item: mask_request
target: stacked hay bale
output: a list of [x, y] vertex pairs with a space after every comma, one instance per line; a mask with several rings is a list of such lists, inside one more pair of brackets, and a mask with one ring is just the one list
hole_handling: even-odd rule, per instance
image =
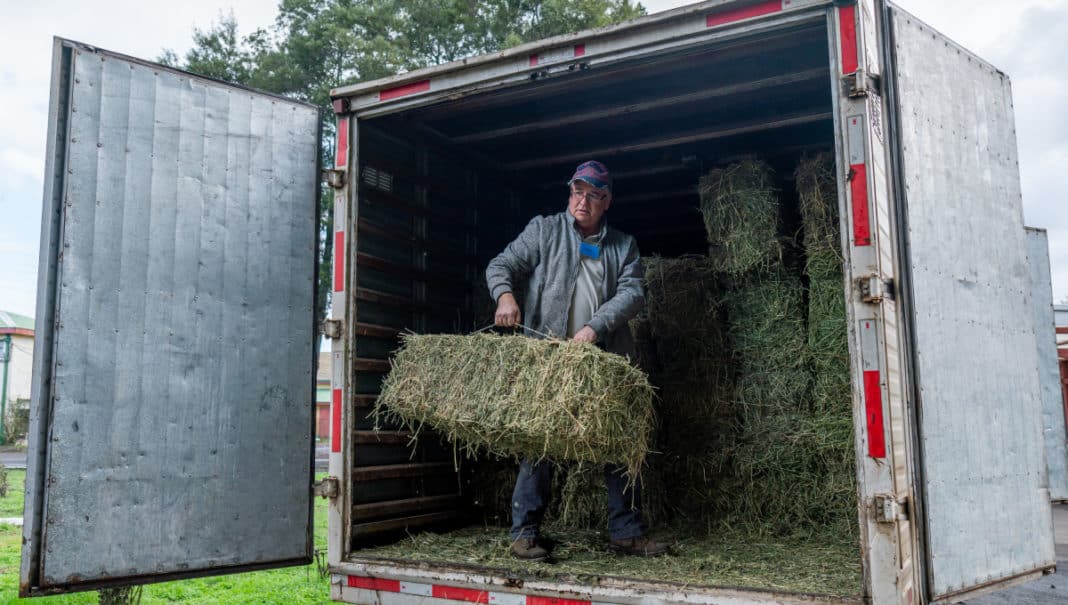
[[651, 519], [702, 516], [717, 497], [717, 484], [725, 469], [723, 438], [733, 430], [732, 396], [734, 369], [728, 348], [722, 303], [723, 289], [713, 260], [704, 256], [688, 256], [679, 258], [645, 258], [646, 310], [644, 320], [650, 331], [655, 362], [650, 372], [651, 381], [658, 389], [660, 423], [656, 454], [650, 461], [650, 475], [659, 485], [648, 485], [645, 494], [646, 511]]
[[779, 194], [772, 169], [761, 161], [750, 159], [710, 173], [700, 180], [701, 205], [710, 244], [710, 255], [729, 286], [725, 301], [729, 318], [729, 343], [738, 367], [738, 384], [734, 402], [742, 407], [744, 420], [753, 420], [777, 411], [802, 409], [808, 389], [808, 379], [804, 361], [805, 336], [803, 287], [798, 272], [785, 261]]
[[822, 498], [812, 506], [828, 513], [828, 522], [854, 535], [857, 531], [856, 514], [855, 465], [846, 306], [837, 191], [834, 160], [832, 154], [825, 153], [802, 159], [794, 171], [802, 221], [805, 256], [805, 271], [809, 284], [807, 348], [809, 362], [813, 378], [810, 417], [816, 424], [822, 448], [816, 457], [820, 464], [821, 475], [827, 479], [816, 494]]
[[843, 260], [840, 249], [840, 232], [833, 158], [829, 153], [803, 158], [796, 168], [795, 176], [801, 211], [805, 254], [805, 270], [809, 283], [808, 332], [808, 348], [815, 380], [813, 386], [813, 404], [821, 411], [830, 412], [848, 410], [851, 404], [845, 298], [843, 291]]
[[728, 318], [728, 341], [737, 367], [737, 385], [734, 392], [736, 430], [725, 445], [729, 451], [729, 471], [720, 483], [716, 514], [736, 525], [741, 524], [763, 533], [785, 534], [816, 528], [840, 516], [841, 495], [850, 489], [837, 464], [843, 452], [850, 452], [849, 426], [820, 413], [812, 404], [813, 373], [808, 352], [807, 310], [797, 251], [785, 246], [779, 196], [774, 173], [768, 165], [758, 160], [748, 160], [710, 173], [701, 180], [701, 202], [713, 258], [729, 284], [725, 300]]

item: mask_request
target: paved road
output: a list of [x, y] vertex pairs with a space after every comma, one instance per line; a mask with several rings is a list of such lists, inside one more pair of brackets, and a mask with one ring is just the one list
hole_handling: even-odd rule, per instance
[[1068, 605], [1068, 505], [1056, 503], [1053, 507], [1057, 563], [1057, 573], [1033, 581], [1027, 584], [986, 596], [967, 600], [966, 605]]
[[19, 469], [26, 469], [26, 454], [23, 452], [18, 452], [0, 451], [0, 464], [8, 468]]

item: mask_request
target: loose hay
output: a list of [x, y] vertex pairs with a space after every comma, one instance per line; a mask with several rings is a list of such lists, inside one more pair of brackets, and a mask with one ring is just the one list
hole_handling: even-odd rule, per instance
[[710, 245], [710, 254], [723, 274], [733, 276], [766, 269], [782, 259], [783, 251], [780, 241], [781, 221], [778, 193], [771, 168], [764, 161], [750, 159], [732, 165], [726, 168], [713, 170], [700, 180], [699, 189], [701, 208]]
[[612, 577], [676, 583], [691, 591], [706, 587], [736, 587], [849, 597], [860, 594], [862, 589], [861, 565], [855, 541], [829, 528], [801, 537], [783, 537], [756, 535], [747, 529], [721, 528], [710, 534], [704, 526], [682, 523], [665, 530], [674, 555], [651, 558], [617, 556], [606, 548], [606, 537], [602, 531], [572, 531], [547, 537], [559, 539], [553, 553], [554, 565], [521, 561], [509, 556], [510, 537], [499, 528], [472, 527], [446, 534], [420, 533], [388, 546], [360, 551], [360, 557], [421, 562], [444, 562], [451, 566], [464, 565], [480, 570], [493, 570], [502, 575], [524, 579], [576, 580]]
[[495, 455], [603, 464], [614, 463], [625, 465], [632, 480], [639, 476], [654, 425], [653, 390], [646, 376], [621, 356], [610, 354], [590, 345], [575, 342], [489, 334], [459, 335], [404, 335], [375, 407], [375, 417], [399, 419], [416, 434], [424, 425], [440, 433], [467, 455], [485, 452]]

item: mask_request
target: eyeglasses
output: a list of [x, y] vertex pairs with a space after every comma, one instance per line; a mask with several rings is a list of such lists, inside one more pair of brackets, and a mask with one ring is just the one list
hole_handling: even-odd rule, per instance
[[577, 200], [585, 198], [589, 202], [602, 202], [606, 199], [607, 194], [593, 190], [588, 190], [584, 192], [579, 190], [573, 189], [570, 193], [571, 197]]

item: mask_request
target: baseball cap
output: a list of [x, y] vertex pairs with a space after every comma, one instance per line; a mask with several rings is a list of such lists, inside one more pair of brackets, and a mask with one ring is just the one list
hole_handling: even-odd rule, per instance
[[568, 183], [570, 185], [577, 180], [581, 180], [599, 189], [604, 189], [611, 190], [612, 184], [612, 178], [607, 168], [599, 161], [592, 160], [584, 162], [578, 166]]

